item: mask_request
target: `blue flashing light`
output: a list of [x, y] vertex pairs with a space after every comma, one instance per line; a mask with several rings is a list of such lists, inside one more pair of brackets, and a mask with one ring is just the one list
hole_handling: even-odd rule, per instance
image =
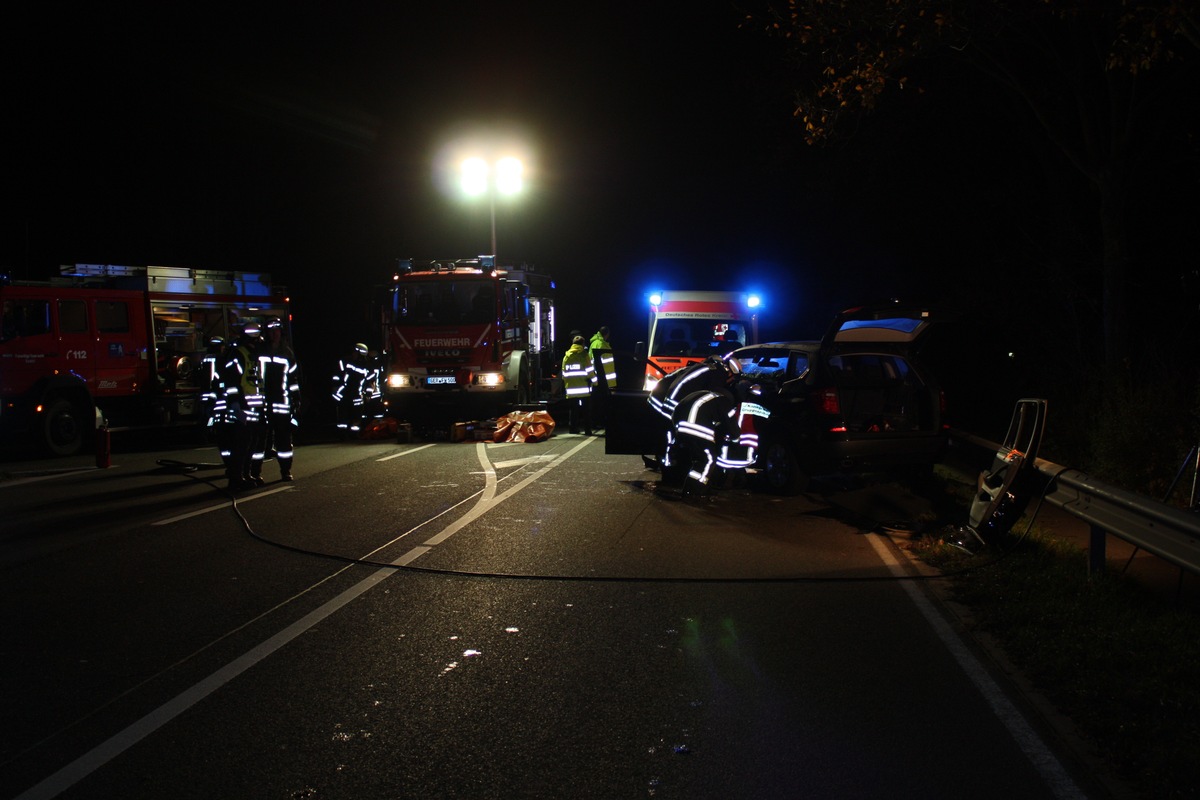
[[760, 308], [762, 303], [760, 296], [756, 294], [750, 294], [747, 299], [747, 306], [752, 309]]
[[649, 301], [652, 306], [656, 306], [661, 305], [662, 301], [662, 296], [661, 292], [652, 292], [649, 296]]

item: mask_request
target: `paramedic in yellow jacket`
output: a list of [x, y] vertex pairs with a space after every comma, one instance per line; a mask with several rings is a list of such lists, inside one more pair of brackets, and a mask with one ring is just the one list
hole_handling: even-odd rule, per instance
[[562, 361], [562, 376], [568, 412], [568, 428], [570, 433], [578, 433], [581, 423], [587, 436], [592, 434], [591, 407], [591, 391], [595, 376], [594, 368], [586, 346], [582, 336], [575, 336]]

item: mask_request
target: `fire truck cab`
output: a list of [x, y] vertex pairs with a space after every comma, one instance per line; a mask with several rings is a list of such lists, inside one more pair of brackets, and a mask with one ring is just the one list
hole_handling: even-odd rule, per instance
[[233, 339], [247, 321], [262, 322], [274, 316], [290, 323], [287, 298], [272, 290], [266, 274], [170, 267], [79, 264], [61, 266], [59, 276], [46, 281], [11, 281], [0, 278], [0, 429], [7, 438], [17, 433], [33, 434], [54, 455], [71, 455], [90, 445], [100, 418], [117, 428], [196, 424], [201, 421], [201, 361], [211, 338]]
[[649, 333], [644, 352], [637, 354], [647, 359], [643, 391], [649, 391], [665, 376], [690, 364], [697, 363], [712, 355], [723, 355], [741, 346], [758, 343], [758, 310], [761, 304], [758, 295], [738, 292], [669, 290], [652, 292], [649, 296]]
[[400, 261], [382, 317], [387, 358], [386, 399], [390, 413], [402, 419], [422, 418], [436, 413], [456, 415], [465, 420], [476, 414], [502, 413], [515, 407], [536, 403], [547, 397], [556, 361], [555, 352], [554, 280], [529, 268], [499, 267], [493, 254], [473, 258], [424, 262]]

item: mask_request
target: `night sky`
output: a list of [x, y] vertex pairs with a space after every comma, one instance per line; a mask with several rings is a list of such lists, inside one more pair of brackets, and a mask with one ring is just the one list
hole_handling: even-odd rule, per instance
[[0, 219], [0, 268], [22, 278], [42, 278], [63, 262], [154, 264], [267, 272], [292, 291], [300, 350], [339, 349], [363, 337], [362, 309], [373, 285], [386, 282], [397, 258], [458, 258], [489, 250], [488, 206], [445, 193], [440, 168], [455, 144], [501, 137], [524, 143], [533, 159], [529, 190], [517, 200], [497, 203], [497, 247], [502, 263], [528, 263], [557, 277], [561, 328], [612, 326], [618, 348], [644, 337], [643, 296], [652, 287], [755, 289], [765, 293], [764, 338], [816, 336], [838, 308], [886, 297], [940, 301], [991, 290], [993, 252], [1032, 214], [1046, 180], [1045, 160], [1029, 158], [1015, 129], [988, 97], [951, 92], [953, 78], [940, 77], [909, 102], [882, 108], [845, 144], [817, 150], [804, 145], [792, 113], [792, 94], [774, 43], [738, 27], [739, 12], [725, 3], [459, 3], [448, 4], [278, 5], [276, 13], [175, 4], [58, 9], [47, 6], [10, 30], [4, 54], [4, 213]]

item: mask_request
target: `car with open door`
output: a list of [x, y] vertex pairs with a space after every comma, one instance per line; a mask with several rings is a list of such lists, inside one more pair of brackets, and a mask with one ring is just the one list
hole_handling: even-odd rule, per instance
[[849, 309], [837, 315], [821, 340], [767, 343], [740, 348], [726, 357], [737, 361], [744, 381], [756, 386], [755, 395], [766, 412], [755, 417], [759, 447], [755, 465], [771, 490], [787, 495], [803, 489], [810, 476], [901, 469], [927, 470], [942, 457], [948, 440], [944, 394], [919, 356], [918, 345], [935, 318], [928, 309], [889, 304]]

